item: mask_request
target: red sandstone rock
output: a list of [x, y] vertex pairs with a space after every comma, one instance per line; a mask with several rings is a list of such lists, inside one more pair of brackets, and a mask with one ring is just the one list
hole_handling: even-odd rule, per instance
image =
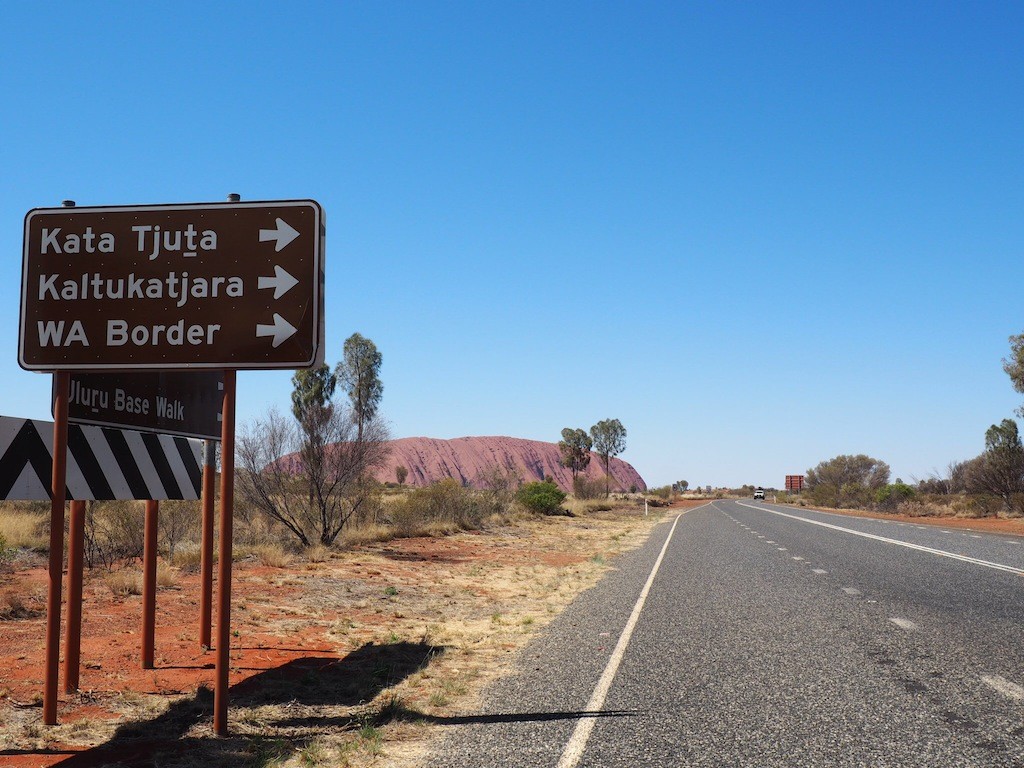
[[[424, 486], [448, 478], [453, 478], [464, 484], [478, 486], [480, 476], [494, 467], [517, 469], [524, 483], [543, 479], [550, 475], [563, 490], [572, 490], [571, 472], [560, 464], [560, 454], [557, 444], [517, 438], [500, 437], [465, 437], [448, 440], [425, 438], [404, 438], [392, 441], [388, 464], [375, 474], [381, 482], [396, 482], [395, 468], [401, 464], [409, 470], [405, 485]], [[639, 490], [646, 490], [646, 482], [630, 464], [620, 459], [612, 458], [610, 463], [611, 489], [629, 491], [634, 486]], [[594, 454], [584, 476], [592, 480], [603, 479], [604, 475], [600, 457]]]

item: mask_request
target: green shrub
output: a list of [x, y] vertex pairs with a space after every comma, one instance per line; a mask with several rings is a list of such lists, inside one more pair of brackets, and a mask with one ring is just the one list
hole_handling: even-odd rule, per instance
[[648, 488], [647, 493], [652, 496], [665, 500], [669, 500], [672, 495], [672, 488], [670, 484], [662, 487]]
[[889, 484], [878, 489], [875, 494], [875, 501], [882, 510], [887, 511], [895, 511], [898, 506], [901, 502], [905, 502], [911, 499], [915, 496], [915, 491], [912, 487], [900, 482]]
[[516, 500], [526, 508], [534, 513], [551, 515], [560, 512], [560, 506], [567, 496], [554, 482], [545, 481], [528, 483], [523, 485], [516, 494]]

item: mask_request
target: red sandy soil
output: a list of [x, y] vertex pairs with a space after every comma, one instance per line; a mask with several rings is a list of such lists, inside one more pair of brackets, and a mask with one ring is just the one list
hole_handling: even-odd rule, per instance
[[[311, 611], [308, 602], [311, 584], [329, 567], [332, 576], [342, 578], [356, 597], [378, 596], [386, 584], [420, 585], [430, 592], [439, 569], [482, 561], [520, 564], [531, 561], [557, 567], [586, 560], [585, 554], [538, 549], [518, 535], [511, 541], [500, 536], [464, 534], [445, 538], [400, 539], [348, 551], [324, 565], [297, 562], [285, 568], [268, 568], [249, 561], [234, 564], [230, 685], [241, 692], [247, 680], [259, 686], [258, 675], [303, 673], [340, 660], [387, 631], [397, 614], [382, 612], [376, 604], [319, 604]], [[199, 574], [177, 574], [177, 585], [157, 590], [156, 669], [141, 670], [141, 595], [115, 596], [108, 587], [100, 569], [85, 576], [79, 694], [64, 694], [63, 636], [58, 719], [62, 727], [82, 720], [126, 722], [126, 714], [138, 718], [139, 694], [173, 697], [177, 694], [193, 695], [202, 687], [213, 690], [215, 653], [199, 646]], [[41, 703], [44, 684], [46, 573], [45, 563], [0, 572], [0, 612], [10, 604], [8, 595], [18, 595], [32, 616], [0, 620], [0, 767], [31, 768], [65, 765], [80, 768], [108, 765], [113, 758], [128, 765], [150, 765], [151, 755], [113, 755], [100, 744], [62, 743], [59, 737], [69, 731], [37, 729], [37, 744], [26, 747], [24, 737], [11, 748], [1, 736], [24, 732], [25, 722], [42, 723]], [[329, 636], [324, 627], [342, 618], [358, 627], [341, 638]]]

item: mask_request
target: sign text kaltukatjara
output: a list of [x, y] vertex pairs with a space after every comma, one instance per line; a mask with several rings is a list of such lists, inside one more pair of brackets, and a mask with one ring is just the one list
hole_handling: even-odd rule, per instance
[[19, 364], [29, 370], [111, 370], [209, 368], [259, 369], [312, 367], [323, 361], [323, 212], [313, 200], [230, 203], [32, 209], [25, 218]]

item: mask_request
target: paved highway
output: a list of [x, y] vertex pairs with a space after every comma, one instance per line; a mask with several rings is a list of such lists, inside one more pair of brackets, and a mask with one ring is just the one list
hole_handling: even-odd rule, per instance
[[616, 560], [617, 569], [574, 603], [520, 655], [518, 673], [492, 686], [481, 711], [446, 721], [446, 739], [427, 764], [444, 768], [530, 766], [610, 768], [624, 766], [1024, 766], [1024, 539], [849, 517], [756, 502], [715, 501], [662, 523], [645, 546]]

